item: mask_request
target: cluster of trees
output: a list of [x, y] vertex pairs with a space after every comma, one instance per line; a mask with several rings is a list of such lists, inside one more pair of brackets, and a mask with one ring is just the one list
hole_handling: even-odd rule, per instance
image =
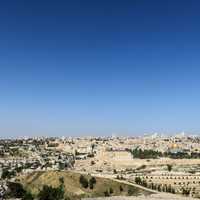
[[79, 181], [82, 187], [86, 188], [90, 187], [88, 188], [93, 189], [95, 184], [96, 184], [96, 180], [95, 177], [92, 177], [88, 180], [84, 175], [81, 175], [79, 179]]
[[134, 148], [136, 149], [130, 150], [130, 151], [132, 155], [134, 158], [147, 159], [155, 159], [161, 157], [168, 157], [174, 159], [196, 159], [200, 158], [200, 153], [195, 153], [195, 152], [188, 154], [190, 153], [182, 152], [178, 152], [174, 153], [170, 152], [165, 152], [163, 153], [158, 151], [150, 150], [146, 150], [148, 149], [143, 150], [139, 148]]
[[44, 185], [42, 189], [39, 193], [37, 197], [38, 200], [63, 200], [64, 198], [65, 189], [64, 182], [64, 178], [62, 177], [58, 180], [60, 181], [60, 185], [58, 187], [54, 187], [46, 185]]
[[23, 172], [22, 171], [22, 170], [27, 168], [30, 167], [26, 165], [23, 167], [17, 167], [12, 170], [8, 169], [9, 168], [4, 168], [2, 171], [2, 173], [1, 178], [4, 179], [9, 179], [17, 175], [17, 173]]
[[8, 182], [8, 190], [6, 194], [5, 193], [6, 198], [21, 198], [23, 200], [33, 200], [34, 198], [32, 194], [24, 189], [22, 185], [23, 184], [12, 182]]
[[2, 171], [2, 173], [1, 178], [4, 179], [9, 179], [17, 175], [17, 173], [21, 173], [23, 169], [27, 169], [31, 167], [31, 163], [27, 163], [22, 167], [23, 166], [19, 167], [15, 167], [15, 168], [11, 170], [12, 169], [4, 168]]
[[1, 177], [3, 179], [9, 179], [15, 176], [16, 176], [16, 171], [14, 170], [3, 169]]
[[41, 200], [60, 200], [64, 199], [64, 190], [61, 184], [59, 187], [55, 188], [51, 187], [53, 186], [44, 185], [43, 188], [38, 195], [38, 199]]
[[147, 182], [139, 177], [135, 177], [135, 183], [139, 185], [141, 185], [145, 187], [147, 187]]
[[[137, 194], [136, 193], [136, 189], [134, 188], [135, 187], [129, 186], [127, 192], [127, 193], [129, 196]], [[113, 188], [110, 187], [109, 189], [104, 192], [104, 196], [107, 197], [111, 196], [114, 192]], [[122, 192], [125, 190], [123, 188], [121, 184], [119, 187], [119, 191]]]
[[[175, 189], [171, 187], [173, 186], [165, 184], [164, 185], [160, 184], [157, 184], [153, 183], [147, 184], [147, 182], [139, 177], [136, 177], [135, 179], [135, 183], [141, 185], [145, 187], [147, 187], [151, 189], [156, 190], [160, 192], [166, 192], [175, 194]], [[186, 196], [188, 196], [191, 192], [191, 188], [184, 188], [184, 186], [181, 190], [183, 195]]]
[[134, 149], [130, 151], [132, 155], [134, 158], [147, 159], [151, 159], [151, 158], [155, 159], [159, 157], [162, 157], [162, 153], [158, 151], [150, 150], [146, 150], [146, 149], [144, 150], [137, 148], [135, 149]]
[[60, 145], [57, 143], [48, 143], [48, 147], [58, 147]]
[[189, 196], [191, 189], [187, 188], [182, 188], [182, 194], [185, 196]]
[[157, 184], [151, 183], [151, 184], [147, 186], [149, 188], [154, 190], [158, 190], [160, 192], [166, 192], [175, 194], [175, 189], [171, 187], [173, 186], [169, 185], [166, 184], [164, 185], [160, 184]]
[[60, 178], [60, 184], [58, 187], [54, 187], [46, 185], [44, 185], [42, 189], [37, 196], [34, 197], [31, 193], [27, 191], [23, 188], [22, 184], [14, 182], [9, 182], [8, 185], [9, 190], [6, 195], [7, 198], [19, 198], [23, 200], [32, 200], [35, 198], [39, 200], [64, 200], [64, 190], [65, 192], [64, 185], [64, 179], [62, 178]]
[[165, 184], [165, 185], [160, 184], [156, 184], [152, 183], [149, 184], [144, 180], [139, 177], [136, 177], [135, 179], [135, 183], [151, 189], [156, 190], [162, 192], [174, 193], [173, 194], [175, 193], [175, 189], [170, 185]]
[[125, 179], [122, 175], [118, 175], [117, 174], [116, 179], [121, 180], [125, 180]]
[[199, 159], [200, 157], [200, 153], [198, 153], [192, 152], [191, 154], [184, 152], [171, 153], [169, 152], [170, 153], [165, 153], [167, 158], [168, 157], [175, 159]]

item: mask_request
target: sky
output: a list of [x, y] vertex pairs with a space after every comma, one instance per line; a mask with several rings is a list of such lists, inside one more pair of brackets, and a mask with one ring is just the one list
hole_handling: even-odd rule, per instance
[[200, 36], [200, 0], [167, 0], [163, 1], [157, 0], [75, 0], [71, 1], [65, 0], [54, 1], [50, 0], [36, 0], [32, 1], [22, 0], [8, 0], [0, 2], [0, 137], [43, 136], [91, 136], [127, 135], [131, 136], [154, 132], [171, 134], [183, 131], [193, 134], [200, 134]]

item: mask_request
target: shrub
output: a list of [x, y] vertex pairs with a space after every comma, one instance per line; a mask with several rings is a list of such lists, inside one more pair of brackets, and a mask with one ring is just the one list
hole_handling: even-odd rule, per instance
[[82, 175], [81, 174], [79, 181], [82, 186], [82, 187], [87, 188], [88, 188], [88, 180]]
[[135, 192], [134, 188], [130, 186], [129, 185], [128, 192], [129, 197], [130, 196], [134, 194]]

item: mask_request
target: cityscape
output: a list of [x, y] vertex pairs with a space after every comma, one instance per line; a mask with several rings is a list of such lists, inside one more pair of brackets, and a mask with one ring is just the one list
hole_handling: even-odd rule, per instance
[[[42, 195], [41, 190], [42, 186], [51, 184], [58, 187], [59, 180], [63, 179], [64, 194], [65, 198], [73, 198], [77, 199], [85, 197], [86, 198], [117, 196], [136, 196], [136, 199], [142, 196], [160, 198], [163, 194], [163, 198], [200, 198], [200, 137], [196, 136], [190, 136], [182, 133], [172, 136], [168, 136], [156, 134], [134, 137], [85, 137], [40, 138], [14, 139], [5, 139], [0, 140], [0, 173], [1, 177], [0, 194], [2, 199], [13, 195], [17, 198], [27, 199]], [[19, 186], [23, 189], [27, 196], [24, 195]], [[105, 185], [99, 184], [102, 180]], [[112, 181], [113, 183], [106, 183], [106, 181]], [[70, 181], [70, 185], [64, 183]]]
[[200, 1], [195, 0], [60, 0], [1, 0], [0, 5], [0, 200], [193, 200], [200, 199], [200, 38]]

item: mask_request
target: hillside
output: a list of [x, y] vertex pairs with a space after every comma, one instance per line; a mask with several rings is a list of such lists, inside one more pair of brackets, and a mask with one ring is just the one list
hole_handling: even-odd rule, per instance
[[[26, 189], [36, 195], [42, 189], [43, 185], [50, 185], [54, 187], [55, 187], [59, 186], [61, 177], [64, 180], [65, 192], [66, 197], [80, 198], [83, 197], [98, 197], [105, 196], [105, 192], [111, 196], [126, 196], [130, 195], [137, 196], [142, 194], [144, 195], [148, 195], [151, 193], [138, 188], [122, 183], [112, 180], [109, 179], [96, 177], [96, 184], [95, 184], [93, 189], [88, 188], [84, 188], [80, 183], [79, 181], [81, 174], [67, 171], [49, 171], [45, 172], [34, 172], [28, 175], [20, 177], [19, 180], [24, 186]], [[89, 175], [84, 175], [85, 178], [89, 180], [92, 177]]]

